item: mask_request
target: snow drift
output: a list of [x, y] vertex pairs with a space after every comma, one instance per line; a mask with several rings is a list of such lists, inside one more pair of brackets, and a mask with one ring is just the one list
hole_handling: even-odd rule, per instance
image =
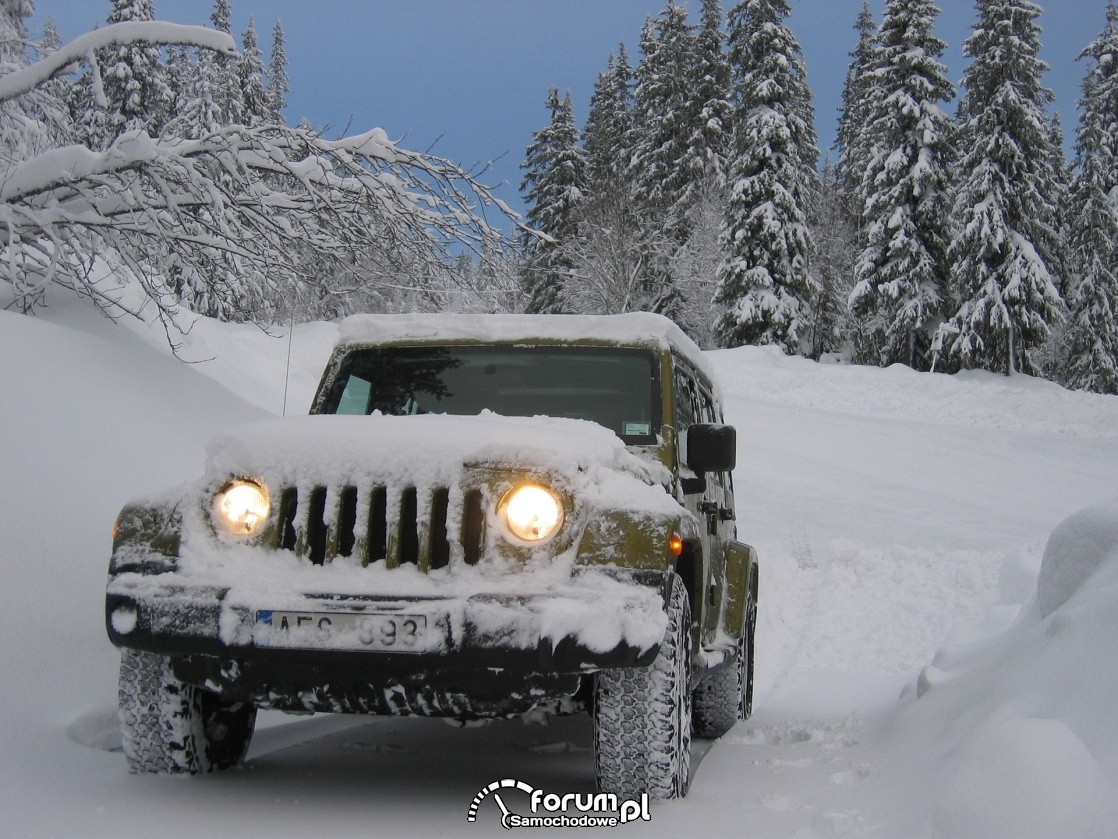
[[[736, 480], [740, 535], [758, 548], [763, 563], [755, 717], [713, 744], [699, 743], [688, 798], [653, 806], [651, 821], [630, 827], [645, 836], [828, 837], [1114, 836], [1118, 772], [1118, 602], [1114, 474], [1118, 473], [1118, 398], [1067, 392], [1048, 382], [972, 373], [950, 376], [816, 364], [759, 348], [710, 353], [740, 437]], [[244, 836], [359, 835], [374, 822], [384, 835], [443, 836], [464, 831], [467, 807], [483, 784], [514, 776], [550, 793], [588, 792], [594, 783], [588, 722], [576, 716], [542, 727], [515, 723], [454, 730], [439, 721], [264, 716], [244, 770], [190, 781], [128, 776], [114, 727], [117, 655], [104, 636], [103, 595], [112, 521], [125, 501], [202, 475], [206, 441], [219, 429], [281, 410], [287, 344], [250, 327], [199, 321], [181, 350], [195, 365], [170, 360], [159, 327], [116, 326], [58, 295], [42, 320], [0, 312], [0, 479], [3, 580], [0, 596], [4, 691], [0, 703], [0, 797], [10, 835], [195, 836], [208, 831]], [[315, 323], [295, 330], [289, 403], [304, 413], [337, 327]], [[470, 831], [501, 835], [495, 804], [487, 799]]]

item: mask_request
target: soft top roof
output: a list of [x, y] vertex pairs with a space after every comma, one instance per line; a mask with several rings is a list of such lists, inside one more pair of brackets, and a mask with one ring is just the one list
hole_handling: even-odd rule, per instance
[[352, 315], [341, 322], [338, 347], [378, 345], [498, 343], [525, 344], [540, 341], [551, 343], [601, 343], [605, 345], [645, 347], [666, 350], [674, 348], [713, 379], [711, 368], [698, 346], [671, 320], [658, 314], [639, 312], [615, 315], [548, 315], [454, 314]]

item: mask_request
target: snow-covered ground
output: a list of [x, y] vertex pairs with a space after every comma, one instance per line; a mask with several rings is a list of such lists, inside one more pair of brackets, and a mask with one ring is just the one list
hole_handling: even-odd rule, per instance
[[[753, 347], [712, 353], [739, 435], [738, 500], [740, 532], [761, 552], [762, 573], [755, 715], [715, 743], [699, 743], [688, 798], [652, 804], [651, 819], [616, 828], [640, 836], [861, 837], [1118, 837], [1118, 478], [1118, 398], [1069, 393], [1048, 382], [975, 373], [952, 376], [818, 364]], [[589, 721], [579, 716], [532, 727], [516, 721], [460, 730], [437, 720], [263, 716], [245, 768], [219, 776], [174, 779], [128, 775], [115, 726], [116, 653], [104, 636], [102, 602], [112, 522], [127, 499], [201, 475], [204, 443], [217, 428], [283, 411], [289, 341], [250, 327], [198, 322], [179, 350], [187, 365], [171, 358], [160, 328], [110, 324], [85, 303], [57, 296], [38, 319], [0, 312], [0, 686], [0, 818], [5, 836], [500, 836], [497, 804], [488, 797], [472, 825], [465, 820], [474, 796], [489, 782], [513, 777], [547, 792], [590, 792], [594, 778]], [[298, 327], [292, 344], [288, 413], [304, 412], [337, 330], [331, 323]], [[512, 791], [504, 802], [523, 813], [528, 799]]]

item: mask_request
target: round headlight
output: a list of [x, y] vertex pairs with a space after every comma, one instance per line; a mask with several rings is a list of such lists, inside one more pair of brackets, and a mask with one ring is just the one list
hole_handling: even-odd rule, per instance
[[269, 510], [269, 500], [267, 490], [255, 481], [237, 480], [230, 483], [216, 496], [214, 510], [217, 518], [234, 534], [244, 536], [251, 535], [259, 529], [267, 518]]
[[547, 538], [555, 532], [563, 521], [563, 508], [559, 498], [552, 491], [537, 485], [525, 485], [510, 491], [499, 505], [500, 512], [507, 526], [514, 536], [526, 541], [537, 542]]

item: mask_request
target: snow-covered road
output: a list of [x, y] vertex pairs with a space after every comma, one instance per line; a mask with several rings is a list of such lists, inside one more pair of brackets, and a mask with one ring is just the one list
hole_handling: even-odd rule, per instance
[[[1065, 516], [1118, 496], [1118, 398], [1069, 393], [1047, 382], [976, 374], [945, 376], [817, 364], [749, 348], [712, 354], [739, 434], [738, 501], [740, 534], [762, 554], [756, 716], [702, 751], [687, 799], [652, 804], [651, 820], [616, 828], [644, 836], [828, 837], [1113, 836], [1118, 795], [1118, 726], [1109, 710], [1118, 675], [1118, 594], [1101, 569], [1096, 586], [1045, 618], [1029, 612], [1046, 538]], [[514, 721], [463, 730], [435, 720], [265, 716], [244, 769], [209, 778], [172, 779], [128, 776], [112, 720], [117, 656], [103, 635], [101, 603], [112, 519], [127, 498], [201, 473], [203, 443], [215, 427], [280, 407], [287, 345], [250, 328], [200, 323], [183, 349], [214, 361], [188, 366], [169, 359], [155, 336], [101, 322], [62, 304], [49, 313], [60, 325], [0, 312], [0, 350], [11, 362], [0, 371], [0, 499], [2, 683], [0, 698], [0, 811], [9, 836], [376, 836], [502, 835], [496, 803], [486, 799], [474, 824], [465, 821], [471, 798], [488, 782], [512, 776], [549, 792], [589, 792], [594, 787], [589, 720], [569, 717], [544, 727]], [[320, 323], [296, 333], [292, 404], [305, 405], [334, 328]], [[917, 677], [942, 648], [922, 696], [916, 698]], [[237, 400], [214, 381], [249, 394], [255, 406]]]

